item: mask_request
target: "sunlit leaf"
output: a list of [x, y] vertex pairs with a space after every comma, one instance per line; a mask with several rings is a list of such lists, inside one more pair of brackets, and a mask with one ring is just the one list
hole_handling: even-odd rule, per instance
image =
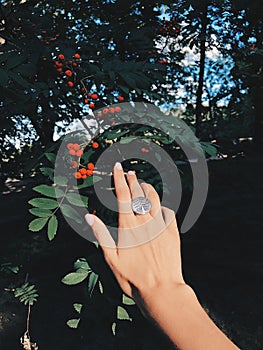
[[40, 218], [34, 219], [34, 220], [30, 222], [29, 226], [29, 230], [33, 232], [37, 232], [41, 230], [46, 224], [48, 220], [48, 217], [44, 218]]

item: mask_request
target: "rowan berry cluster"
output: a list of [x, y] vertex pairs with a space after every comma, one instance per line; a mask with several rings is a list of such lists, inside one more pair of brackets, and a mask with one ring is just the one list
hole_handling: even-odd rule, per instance
[[161, 59], [163, 60], [158, 60], [158, 63], [161, 64], [168, 64], [169, 63], [167, 59]]
[[[38, 34], [38, 37], [40, 41], [45, 43], [46, 45], [50, 45], [52, 41], [53, 42], [55, 41], [59, 38], [60, 34], [58, 33], [52, 36], [53, 35], [49, 35], [48, 36], [47, 31], [43, 30], [39, 36]], [[37, 26], [35, 25], [37, 24], [32, 24], [33, 27]]]
[[81, 157], [83, 155], [83, 151], [81, 150], [80, 145], [76, 143], [75, 144], [71, 143], [68, 143], [67, 146], [68, 151], [69, 155], [74, 156]]
[[[74, 68], [78, 67], [80, 62], [79, 61], [81, 57], [78, 53], [75, 53], [73, 57], [73, 59], [67, 60], [65, 60], [65, 56], [62, 53], [57, 56], [57, 60], [55, 62], [54, 66], [56, 69], [58, 73], [62, 73], [68, 78], [72, 78], [74, 75]], [[72, 87], [74, 86], [74, 82], [72, 80], [68, 80], [67, 83], [68, 87]]]
[[[73, 159], [70, 163], [71, 168], [78, 170], [74, 173], [74, 177], [77, 179], [85, 179], [89, 176], [92, 176], [95, 167], [93, 163], [89, 162], [86, 167], [85, 165], [80, 164], [79, 160], [77, 161]], [[73, 157], [78, 157], [78, 158], [82, 157], [84, 153], [81, 149], [80, 145], [77, 143], [68, 143], [67, 146], [68, 154]], [[91, 148], [95, 149], [99, 148], [99, 143], [95, 141], [91, 144]]]
[[74, 173], [74, 177], [77, 179], [85, 179], [89, 176], [92, 176], [93, 174], [94, 169], [95, 167], [93, 163], [88, 163], [86, 168], [84, 167], [80, 168], [78, 171]]
[[173, 37], [179, 34], [181, 30], [181, 26], [175, 23], [175, 18], [170, 19], [172, 20], [164, 20], [162, 25], [160, 29], [160, 34], [164, 36], [168, 36]]
[[[88, 93], [85, 87], [82, 87], [81, 89], [83, 96], [83, 102], [85, 105], [89, 105], [89, 108], [93, 110], [95, 107], [95, 103], [99, 100], [100, 96], [96, 93], [95, 92], [91, 93], [91, 92]], [[104, 113], [100, 114], [99, 112], [98, 117], [102, 117], [103, 114], [114, 113], [122, 111], [120, 107], [116, 107], [115, 110], [108, 108], [105, 109]], [[120, 95], [116, 98], [119, 102], [123, 102], [124, 101], [124, 97]]]
[[98, 112], [97, 117], [100, 118], [104, 116], [104, 115], [111, 114], [119, 113], [121, 111], [121, 107], [117, 106], [116, 107], [112, 107], [106, 108], [108, 107], [103, 108], [102, 111]]

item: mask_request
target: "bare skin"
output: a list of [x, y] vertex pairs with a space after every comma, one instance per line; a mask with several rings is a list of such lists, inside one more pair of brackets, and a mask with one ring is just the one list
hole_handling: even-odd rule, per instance
[[[119, 213], [118, 241], [116, 245], [104, 223], [97, 216], [88, 214], [86, 219], [102, 248], [106, 260], [113, 272], [120, 286], [125, 294], [134, 299], [136, 303], [146, 317], [154, 321], [179, 349], [186, 350], [230, 350], [238, 349], [213, 322], [203, 309], [198, 300], [193, 289], [183, 279], [181, 263], [180, 238], [174, 211], [161, 206], [159, 196], [152, 186], [148, 184], [139, 184], [135, 172], [128, 172], [126, 178], [120, 163], [116, 163], [114, 170], [114, 179], [118, 203]], [[152, 205], [150, 212], [144, 215], [134, 214], [131, 207], [131, 199], [144, 195], [151, 201]], [[143, 236], [144, 242], [139, 241]]]

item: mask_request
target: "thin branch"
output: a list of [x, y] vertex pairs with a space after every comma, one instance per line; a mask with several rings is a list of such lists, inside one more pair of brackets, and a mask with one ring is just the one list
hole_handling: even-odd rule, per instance
[[26, 331], [29, 335], [30, 318], [31, 306], [32, 305], [28, 304], [28, 309], [27, 318], [26, 327]]

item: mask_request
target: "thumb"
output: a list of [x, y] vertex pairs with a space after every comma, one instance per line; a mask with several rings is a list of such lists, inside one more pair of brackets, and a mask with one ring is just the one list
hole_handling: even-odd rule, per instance
[[108, 252], [108, 250], [111, 250], [116, 249], [116, 245], [109, 231], [103, 222], [97, 216], [90, 214], [86, 214], [85, 217], [86, 222], [89, 224], [93, 232], [93, 233], [101, 246], [104, 253]]

